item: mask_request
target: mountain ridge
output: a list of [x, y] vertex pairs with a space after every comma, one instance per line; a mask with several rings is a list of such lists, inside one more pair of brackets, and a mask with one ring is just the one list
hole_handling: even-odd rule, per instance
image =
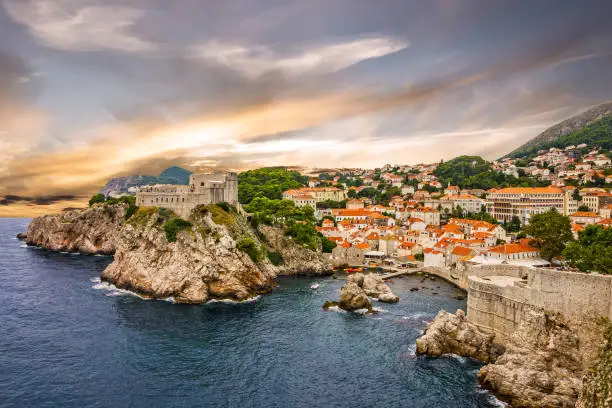
[[534, 150], [538, 150], [548, 144], [553, 143], [562, 137], [583, 129], [588, 126], [612, 114], [612, 101], [608, 101], [594, 106], [581, 113], [564, 120], [550, 127], [532, 139], [502, 157], [503, 158], [514, 158], [523, 156]]
[[145, 175], [136, 175], [113, 178], [102, 187], [99, 192], [107, 197], [112, 193], [127, 193], [130, 187], [134, 187], [146, 185], [161, 184], [189, 184], [189, 176], [193, 173], [185, 169], [177, 166], [172, 166], [161, 172], [159, 176]]

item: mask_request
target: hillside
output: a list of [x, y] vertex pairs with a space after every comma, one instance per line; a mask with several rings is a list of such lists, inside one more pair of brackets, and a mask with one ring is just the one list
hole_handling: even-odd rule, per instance
[[562, 147], [584, 143], [590, 146], [597, 145], [609, 149], [612, 142], [612, 102], [608, 102], [603, 104], [596, 106], [580, 114], [563, 121], [546, 130], [534, 138], [505, 156], [506, 157], [516, 158], [529, 156], [535, 154], [538, 150], [547, 149], [551, 147]]
[[145, 175], [140, 175], [128, 176], [111, 179], [99, 192], [107, 196], [112, 193], [126, 193], [130, 187], [134, 187], [146, 185], [161, 184], [182, 184], [187, 185], [189, 182], [189, 177], [191, 172], [180, 167], [174, 166], [163, 171], [159, 176]]

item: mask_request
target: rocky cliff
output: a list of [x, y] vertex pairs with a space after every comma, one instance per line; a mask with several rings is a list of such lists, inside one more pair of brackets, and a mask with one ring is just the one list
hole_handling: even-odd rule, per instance
[[266, 245], [269, 252], [280, 254], [282, 259], [277, 266], [278, 275], [327, 275], [332, 273], [331, 265], [324, 259], [321, 252], [309, 250], [295, 242], [292, 238], [285, 235], [284, 231], [280, 228], [261, 224], [258, 228], [261, 237]]
[[25, 239], [27, 244], [37, 246], [59, 252], [77, 252], [85, 254], [98, 254], [111, 255], [115, 252], [118, 234], [124, 223], [127, 207], [126, 203], [108, 206], [97, 205], [92, 208], [68, 211], [59, 214], [42, 216], [33, 219], [28, 228]]
[[[417, 340], [417, 353], [434, 356], [449, 353], [476, 358], [488, 364], [479, 371], [478, 378], [482, 385], [501, 399], [510, 403], [512, 407], [573, 407], [577, 401], [590, 352], [589, 345], [581, 345], [579, 338], [559, 314], [548, 313], [542, 310], [533, 309], [528, 312], [516, 331], [503, 345], [496, 344], [494, 335], [484, 334], [473, 324], [466, 319], [462, 310], [453, 315], [442, 310], [427, 328], [423, 336]], [[602, 384], [600, 379], [593, 381]], [[598, 391], [602, 393], [600, 384]]]
[[[90, 208], [35, 218], [30, 224], [25, 239], [30, 244], [57, 251], [115, 255], [114, 262], [104, 271], [102, 279], [124, 289], [155, 298], [173, 297], [179, 303], [201, 303], [213, 299], [244, 300], [270, 290], [275, 285], [274, 278], [280, 274], [321, 274], [331, 272], [331, 268], [324, 261], [321, 254], [302, 247], [285, 235], [281, 228], [263, 227], [259, 234], [251, 228], [245, 218], [232, 208], [215, 205], [197, 207], [188, 221], [180, 219], [170, 211], [151, 207], [142, 207], [126, 221], [127, 204], [112, 205], [98, 204]], [[282, 261], [275, 265], [271, 262], [270, 250]]]
[[[245, 252], [237, 248], [237, 238], [249, 235], [249, 230], [242, 230], [229, 213], [222, 214], [222, 210], [217, 208], [213, 211], [202, 209], [192, 212], [191, 226], [177, 232], [175, 242], [169, 242], [163, 227], [169, 220], [155, 208], [141, 208], [125, 225], [118, 238], [114, 262], [104, 271], [102, 279], [119, 287], [133, 291], [143, 295], [158, 298], [172, 297], [179, 303], [202, 303], [212, 299], [228, 299], [240, 301], [271, 290], [275, 286], [274, 279], [277, 273], [274, 267], [265, 257], [255, 261]], [[216, 224], [213, 219], [224, 215], [223, 224], [219, 217]]]

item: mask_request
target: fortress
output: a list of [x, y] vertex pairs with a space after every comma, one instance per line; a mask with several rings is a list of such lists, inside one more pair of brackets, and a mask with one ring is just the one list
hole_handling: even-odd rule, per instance
[[196, 206], [225, 202], [236, 205], [238, 202], [238, 188], [237, 173], [231, 172], [215, 172], [211, 174], [192, 174], [190, 177], [189, 185], [158, 185], [146, 186], [139, 188], [136, 194], [136, 205], [140, 206], [161, 207], [167, 208], [173, 211], [183, 218], [188, 218], [189, 214]]

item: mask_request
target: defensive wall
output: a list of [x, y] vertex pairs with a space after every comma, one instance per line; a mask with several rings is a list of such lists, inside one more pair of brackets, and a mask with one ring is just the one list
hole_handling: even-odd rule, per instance
[[502, 341], [512, 334], [529, 310], [542, 309], [548, 312], [559, 313], [574, 327], [581, 327], [589, 324], [599, 317], [607, 317], [612, 319], [612, 276], [608, 275], [578, 273], [539, 268], [505, 265], [496, 265], [468, 266], [456, 269], [442, 268], [425, 268], [424, 271], [443, 278], [468, 291], [467, 314], [468, 320], [487, 332], [495, 332], [497, 340]]

